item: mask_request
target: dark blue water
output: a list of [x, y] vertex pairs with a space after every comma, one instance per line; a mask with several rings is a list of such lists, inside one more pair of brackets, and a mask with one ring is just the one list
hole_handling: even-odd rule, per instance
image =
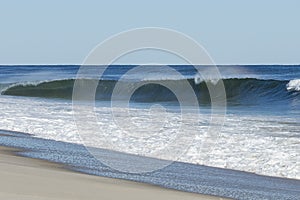
[[[254, 112], [273, 112], [291, 114], [296, 112], [300, 107], [300, 66], [295, 65], [291, 66], [271, 65], [254, 65], [248, 66], [219, 66], [219, 70], [221, 74], [226, 91], [227, 103], [230, 112], [237, 111]], [[0, 88], [3, 95], [51, 98], [72, 99], [73, 86], [78, 70], [80, 66], [61, 66], [0, 66]], [[131, 65], [114, 65], [107, 68], [102, 77], [94, 76], [100, 79], [96, 95], [96, 100], [101, 101], [110, 101], [112, 93], [116, 84], [120, 78], [125, 76], [125, 80], [133, 82], [143, 82], [144, 85], [136, 90], [131, 97], [131, 102], [142, 103], [155, 103], [159, 102], [171, 105], [178, 105], [178, 100], [174, 93], [162, 85], [166, 83], [175, 87], [181, 84], [183, 80], [173, 79], [173, 77], [165, 73], [161, 66], [144, 66], [144, 71], [126, 76], [127, 71], [134, 69], [137, 66]], [[200, 106], [210, 106], [210, 94], [207, 88], [207, 82], [203, 81], [196, 85], [194, 78], [197, 74], [196, 70], [193, 66], [183, 65], [178, 66], [174, 65], [172, 67], [186, 78], [192, 87], [199, 102]], [[156, 84], [150, 83], [150, 80], [140, 80], [144, 73], [151, 74], [151, 81], [155, 80]], [[199, 69], [205, 70], [209, 66], [203, 66]]]
[[[59, 79], [60, 77], [67, 78], [74, 78], [80, 67], [79, 65], [12, 65], [0, 65], [1, 69], [0, 78], [1, 76], [1, 82], [10, 82], [8, 83], [27, 81]], [[224, 78], [253, 78], [262, 79], [287, 80], [298, 79], [300, 76], [300, 65], [219, 65], [218, 68]], [[129, 70], [138, 66], [134, 65], [113, 65], [109, 67], [105, 76], [108, 78], [112, 78], [116, 79], [127, 72]], [[192, 66], [186, 65], [170, 65], [179, 72], [187, 76], [187, 77], [192, 76], [197, 72]], [[149, 72], [159, 72], [160, 65], [156, 67], [148, 65]], [[36, 74], [45, 75], [40, 77], [36, 76], [32, 76]]]

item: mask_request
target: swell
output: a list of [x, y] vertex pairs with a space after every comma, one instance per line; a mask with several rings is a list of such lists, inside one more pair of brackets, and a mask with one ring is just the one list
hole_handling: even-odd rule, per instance
[[[300, 96], [300, 92], [297, 91], [300, 85], [296, 85], [300, 80], [282, 81], [284, 80], [263, 80], [251, 78], [245, 78], [241, 79], [235, 78], [223, 80], [226, 92], [227, 100], [228, 103], [233, 105], [248, 104], [258, 104], [285, 101], [294, 99], [299, 100]], [[2, 89], [1, 95], [23, 96], [34, 97], [71, 99], [73, 90], [74, 79], [68, 79], [66, 80], [58, 80], [33, 83], [28, 83], [14, 84]], [[138, 102], [176, 102], [178, 101], [174, 93], [167, 88], [161, 85], [162, 84], [168, 85], [174, 87], [179, 87], [186, 80], [161, 80], [157, 81], [143, 81], [141, 86], [131, 96], [131, 101]], [[96, 100], [111, 100], [112, 93], [117, 82], [116, 80], [101, 80], [98, 85], [96, 95]], [[200, 104], [205, 104], [210, 103], [210, 96], [205, 82], [201, 82], [197, 85], [194, 79], [187, 79], [193, 89], [198, 99]], [[130, 82], [129, 86], [135, 87], [137, 84], [141, 85], [141, 82]], [[126, 92], [130, 92], [130, 87], [128, 87], [128, 91], [122, 91], [118, 99], [122, 99], [122, 94], [126, 94]]]

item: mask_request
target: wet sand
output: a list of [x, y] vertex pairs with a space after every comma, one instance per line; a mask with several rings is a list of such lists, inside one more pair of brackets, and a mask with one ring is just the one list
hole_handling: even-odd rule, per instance
[[0, 147], [0, 199], [13, 200], [18, 199], [27, 200], [50, 200], [57, 199], [66, 200], [89, 199], [113, 200], [118, 199], [126, 200], [143, 199], [153, 199], [192, 200], [196, 199], [200, 200], [204, 199], [213, 200], [219, 200], [225, 198], [190, 193], [167, 189], [162, 188], [146, 184], [122, 180], [89, 175], [73, 172], [62, 165], [41, 160], [18, 156], [14, 154], [19, 150], [6, 147]]

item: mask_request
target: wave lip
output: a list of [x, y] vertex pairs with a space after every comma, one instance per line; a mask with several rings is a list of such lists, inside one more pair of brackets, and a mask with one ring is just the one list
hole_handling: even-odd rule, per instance
[[287, 90], [292, 91], [300, 91], [300, 79], [293, 79], [295, 80], [290, 80], [288, 84], [286, 85], [287, 89]]

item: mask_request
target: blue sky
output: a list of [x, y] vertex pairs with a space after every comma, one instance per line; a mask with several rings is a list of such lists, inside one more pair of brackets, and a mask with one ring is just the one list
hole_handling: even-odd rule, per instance
[[[81, 63], [91, 50], [99, 43], [112, 35], [129, 29], [143, 27], [160, 27], [174, 29], [190, 36], [203, 45], [217, 64], [233, 64], [278, 63], [293, 64], [300, 63], [300, 28], [299, 24], [300, 16], [300, 1], [294, 0], [279, 1], [257, 0], [246, 1], [232, 0], [223, 1], [219, 0], [211, 0], [203, 1], [199, 0], [181, 1], [168, 0], [136, 1], [118, 1], [114, 0], [108, 1], [71, 1], [53, 0], [49, 1], [31, 0], [22, 1], [12, 0], [1, 0], [0, 5], [0, 64], [46, 64]], [[143, 55], [130, 57], [138, 62], [143, 60]], [[173, 58], [161, 58], [166, 62], [174, 62]]]

